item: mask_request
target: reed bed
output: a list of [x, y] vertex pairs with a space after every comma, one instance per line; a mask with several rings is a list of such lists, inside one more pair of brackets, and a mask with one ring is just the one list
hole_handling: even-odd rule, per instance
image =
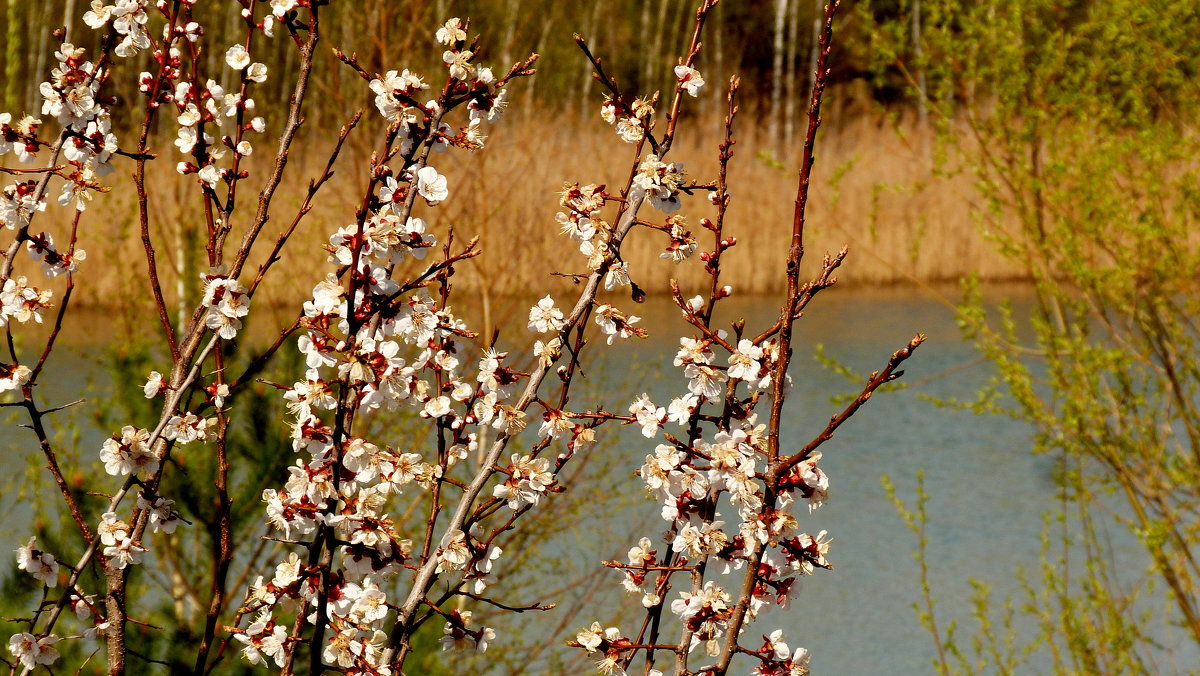
[[[852, 254], [838, 277], [844, 285], [934, 284], [974, 274], [991, 281], [1015, 279], [1018, 270], [995, 251], [981, 234], [974, 207], [975, 191], [968, 176], [939, 170], [933, 159], [934, 134], [911, 123], [835, 105], [827, 116], [809, 209], [808, 257], [813, 261], [846, 245]], [[628, 172], [631, 152], [598, 117], [582, 121], [514, 112], [497, 129], [481, 153], [436, 155], [432, 163], [449, 178], [450, 199], [424, 214], [441, 242], [452, 225], [457, 238], [479, 237], [482, 256], [456, 270], [455, 285], [479, 298], [521, 296], [566, 288], [572, 282], [547, 271], [583, 272], [583, 260], [555, 224], [559, 191], [565, 181], [618, 184]], [[784, 256], [790, 225], [798, 148], [779, 147], [766, 135], [765, 126], [745, 118], [737, 125], [738, 145], [730, 180], [734, 197], [726, 230], [739, 240], [733, 254], [723, 259], [724, 278], [740, 293], [761, 294], [779, 291], [777, 279], [768, 274]], [[81, 244], [90, 254], [75, 289], [75, 302], [95, 306], [134, 303], [147, 294], [131, 285], [130, 266], [145, 266], [132, 191], [119, 189], [97, 200], [86, 216]], [[325, 187], [256, 302], [293, 305], [307, 298], [324, 255], [326, 233], [352, 221], [364, 180], [360, 172], [371, 149], [353, 142], [338, 161], [336, 176]], [[161, 169], [149, 175], [151, 229], [167, 291], [186, 297], [198, 293], [203, 262], [200, 206], [184, 199], [186, 183], [195, 179], [174, 174], [169, 138], [159, 142]], [[658, 258], [666, 239], [659, 233], [642, 229], [623, 247], [635, 281], [647, 288], [662, 288], [666, 279], [677, 279], [686, 292], [707, 281], [698, 259], [677, 264]], [[309, 178], [321, 170], [336, 133], [310, 129], [308, 139], [294, 158], [267, 233], [272, 237], [299, 208]], [[672, 159], [684, 163], [690, 177], [702, 182], [713, 178], [720, 120], [713, 115], [683, 119]], [[682, 211], [703, 247], [710, 246], [698, 222], [714, 212], [705, 199], [698, 197], [686, 202]], [[251, 177], [266, 175], [268, 154], [266, 145], [251, 165]], [[240, 200], [256, 198], [244, 188]]]

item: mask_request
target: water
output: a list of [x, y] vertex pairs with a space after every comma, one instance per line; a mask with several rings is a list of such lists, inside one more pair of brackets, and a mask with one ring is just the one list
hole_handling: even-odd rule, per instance
[[[811, 533], [828, 530], [834, 541], [829, 558], [835, 568], [806, 579], [789, 612], [764, 618], [750, 629], [750, 638], [782, 626], [791, 645], [810, 648], [814, 674], [928, 673], [934, 651], [927, 632], [918, 623], [911, 605], [920, 597], [918, 565], [910, 555], [916, 543], [880, 487], [880, 475], [890, 475], [901, 498], [912, 505], [918, 472], [923, 472], [929, 501], [929, 573], [943, 632], [948, 620], [958, 620], [964, 636], [971, 636], [971, 578], [992, 584], [997, 600], [1010, 593], [1022, 599], [1015, 572], [1022, 568], [1036, 574], [1043, 513], [1056, 508], [1052, 460], [1030, 454], [1030, 430], [1021, 423], [936, 407], [922, 397], [971, 399], [993, 373], [960, 338], [950, 307], [935, 294], [912, 290], [834, 290], [819, 297], [798, 325], [793, 372], [795, 387], [786, 409], [784, 449], [804, 446], [843, 405], [829, 402], [830, 395], [857, 393], [861, 386], [827, 370], [812, 357], [817, 343], [824, 343], [826, 354], [863, 375], [882, 367], [890, 354], [922, 331], [929, 339], [905, 365], [907, 389], [878, 394], [823, 447], [823, 468], [832, 478], [830, 502], [810, 515], [800, 513], [801, 527]], [[683, 379], [670, 363], [680, 334], [692, 335], [668, 301], [656, 300], [635, 309], [652, 336], [621, 353], [598, 344], [600, 358], [574, 402], [602, 398], [610, 410], [623, 412], [629, 400], [645, 390], [661, 406], [683, 389]], [[620, 555], [642, 535], [652, 536], [664, 529], [653, 503], [635, 500], [615, 514], [588, 519], [577, 529], [567, 528], [550, 546], [575, 566], [596, 567], [600, 559]], [[95, 366], [94, 347], [115, 338], [109, 326], [93, 317], [94, 329], [84, 333], [92, 343], [65, 345], [55, 354], [41, 397], [52, 405], [72, 400], [90, 383], [88, 397], [109, 397], [114, 387], [140, 387], [141, 383], [114, 383]], [[604, 588], [549, 650], [570, 659], [578, 653], [560, 643], [593, 619], [605, 621], [618, 601], [636, 605], [636, 599], [624, 597], [612, 572]], [[0, 532], [9, 551], [27, 536], [31, 507], [9, 483], [0, 506], [6, 516]], [[637, 468], [655, 443], [624, 427], [615, 448], [624, 477]], [[8, 426], [0, 437], [0, 451], [7, 462], [36, 451], [32, 433]], [[776, 314], [774, 301], [765, 298], [738, 306], [751, 330], [768, 325]], [[93, 456], [106, 434], [78, 416], [72, 426], [78, 438], [68, 444]], [[1143, 571], [1142, 553], [1129, 536], [1116, 531], [1112, 544], [1120, 559]], [[1187, 645], [1180, 663], [1187, 664], [1195, 649]], [[626, 482], [630, 492], [641, 492], [636, 478]], [[1046, 667], [1043, 655], [1034, 655], [1034, 667]], [[1169, 647], [1178, 638], [1162, 634]], [[1023, 312], [1018, 292], [1017, 317]]]
[[[785, 408], [784, 448], [798, 449], [816, 436], [845, 404], [830, 402], [830, 396], [857, 393], [862, 387], [825, 368], [813, 357], [817, 344], [824, 344], [824, 354], [864, 376], [884, 366], [889, 356], [921, 331], [929, 338], [903, 366], [908, 389], [876, 395], [823, 446], [822, 468], [831, 476], [830, 502], [810, 515], [798, 513], [802, 529], [812, 533], [827, 529], [834, 540], [830, 555], [834, 568], [807, 578], [787, 615], [766, 616], [752, 628], [753, 635], [784, 627], [790, 645], [810, 648], [814, 674], [922, 673], [929, 671], [933, 648], [928, 635], [918, 624], [911, 605], [919, 598], [919, 570], [911, 555], [917, 539], [904, 526], [880, 484], [881, 475], [890, 475], [904, 501], [913, 503], [917, 472], [923, 472], [929, 495], [930, 580], [940, 603], [940, 619], [968, 617], [971, 576], [989, 581], [1001, 593], [1016, 591], [1012, 572], [1019, 566], [1033, 566], [1037, 560], [1042, 513], [1055, 505], [1051, 461], [1029, 454], [1030, 430], [1009, 420], [941, 409], [918, 396], [970, 399], [991, 372], [960, 339], [950, 308], [929, 294], [911, 291], [833, 291], [818, 297], [798, 325], [793, 362], [794, 391]], [[637, 359], [677, 372], [669, 363], [678, 341], [663, 335], [669, 325], [676, 334], [687, 329], [672, 308], [653, 308], [646, 316], [655, 337], [643, 344]], [[778, 313], [773, 300], [764, 299], [741, 307], [748, 327], [766, 327]], [[671, 373], [646, 385], [652, 398], [661, 404], [683, 388], [680, 377]], [[629, 436], [638, 464], [649, 446], [635, 434]]]
[[[961, 337], [946, 295], [956, 299], [957, 291], [932, 292], [898, 289], [833, 291], [817, 298], [797, 327], [792, 373], [795, 388], [785, 407], [784, 448], [798, 449], [815, 437], [845, 404], [830, 402], [831, 395], [856, 395], [869, 372], [884, 367], [889, 356], [921, 331], [929, 338], [904, 365], [906, 389], [876, 395], [823, 446], [822, 467], [831, 477], [830, 501], [811, 514], [796, 514], [807, 533], [828, 530], [834, 541], [829, 557], [835, 569], [806, 578], [789, 611], [765, 616], [749, 630], [743, 643], [757, 645], [757, 636], [781, 627], [790, 645], [810, 648], [813, 674], [933, 673], [934, 645], [912, 608], [921, 598], [919, 565], [911, 555], [917, 544], [880, 485], [886, 474], [910, 508], [914, 505], [918, 473], [923, 473], [928, 502], [928, 573], [943, 639], [949, 622], [957, 622], [960, 648], [971, 655], [973, 579], [992, 587], [991, 609], [998, 611], [1008, 596], [1018, 608], [1027, 599], [1016, 574], [1023, 569], [1037, 585], [1043, 515], [1058, 508], [1053, 459], [1031, 454], [1032, 435], [1029, 426], [1009, 419], [935, 406], [929, 399], [970, 401], [995, 373]], [[602, 367], [614, 381], [625, 381], [632, 395], [645, 390], [659, 406], [685, 390], [681, 374], [670, 364], [680, 335], [693, 335], [670, 303], [652, 302], [640, 313], [652, 335], [633, 352], [611, 357]], [[1158, 673], [1191, 673], [1200, 656], [1183, 633], [1158, 623], [1149, 630], [1165, 644]], [[1131, 534], [1116, 527], [1106, 536], [1128, 582], [1144, 572], [1149, 561]], [[596, 535], [623, 531], [651, 536], [664, 530], [654, 503], [648, 501], [620, 513], [614, 525]], [[771, 298], [741, 304], [739, 312], [751, 334], [775, 321], [777, 306]], [[634, 471], [656, 443], [627, 426], [618, 443]], [[1018, 320], [1029, 315], [1029, 292], [1019, 287], [992, 291], [991, 298], [1009, 297]], [[827, 369], [813, 356], [819, 343], [826, 355], [863, 376], [853, 383]], [[1038, 634], [1034, 622], [1017, 617], [1018, 647]], [[1030, 658], [1031, 671], [1051, 671], [1050, 656], [1042, 649]], [[596, 558], [612, 555], [610, 537], [597, 537]], [[608, 617], [600, 610], [576, 623], [576, 627]], [[608, 588], [612, 597], [622, 596], [613, 576]], [[640, 531], [631, 525], [648, 517], [651, 525]], [[626, 535], [620, 553], [637, 541]], [[621, 626], [628, 636], [640, 622]], [[625, 411], [609, 398], [610, 410]], [[707, 663], [697, 654], [691, 665]]]

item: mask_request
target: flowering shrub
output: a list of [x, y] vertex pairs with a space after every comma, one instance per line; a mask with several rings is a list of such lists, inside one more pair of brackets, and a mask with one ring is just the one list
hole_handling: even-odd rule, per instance
[[[508, 105], [508, 88], [532, 73], [536, 55], [501, 71], [482, 64], [467, 22], [453, 17], [435, 30], [446, 72], [428, 78], [405, 69], [370, 74], [351, 54], [337, 57], [360, 76], [384, 125], [352, 221], [329, 235], [328, 262], [294, 321], [240, 376], [230, 365], [256, 292], [329, 176], [357, 115], [341, 130], [328, 164], [256, 273], [246, 267], [269, 219], [302, 116], [320, 29], [320, 1], [240, 2], [245, 39], [234, 45], [207, 44], [190, 2], [94, 1], [83, 20], [110, 35], [94, 61], [68, 43], [60, 44], [51, 80], [42, 84], [43, 115], [59, 124], [58, 137], [44, 136], [43, 119], [2, 117], [0, 151], [39, 168], [9, 168], [0, 217], [13, 236], [0, 270], [3, 292], [0, 322], [9, 333], [30, 322], [55, 325], [39, 355], [16, 353], [0, 367], [0, 392], [26, 411], [84, 547], [72, 563], [39, 548], [35, 537], [18, 550], [18, 567], [46, 587], [46, 598], [8, 648], [25, 670], [57, 661], [62, 640], [104, 640], [111, 674], [126, 670], [128, 627], [143, 600], [126, 594], [131, 568], [154, 560], [149, 535], [186, 529], [163, 480], [191, 443], [215, 455], [216, 522], [210, 604], [196, 633], [195, 672], [210, 670], [234, 641], [249, 664], [270, 664], [288, 673], [398, 674], [415, 647], [413, 636], [426, 621], [442, 625], [441, 648], [485, 651], [504, 635], [475, 621], [470, 602], [515, 611], [549, 609], [541, 602], [515, 609], [488, 595], [505, 568], [505, 545], [526, 514], [563, 489], [563, 469], [592, 449], [603, 424], [635, 424], [654, 443], [639, 474], [668, 528], [661, 542], [640, 536], [626, 561], [605, 562], [646, 611], [641, 629], [629, 632], [594, 621], [570, 642], [595, 657], [602, 673], [624, 673], [643, 654], [646, 673], [662, 673], [667, 653], [676, 673], [726, 673], [737, 654], [750, 657], [754, 674], [806, 673], [808, 653], [772, 627], [759, 643], [745, 628], [775, 606], [787, 607], [798, 577], [827, 567], [828, 537], [801, 532], [792, 511], [797, 503], [819, 507], [829, 487], [818, 450], [924, 340], [919, 335], [870, 378], [860, 395], [803, 449], [784, 448], [779, 437], [795, 322], [816, 293], [828, 287], [847, 252], [826, 258], [816, 279], [801, 283], [804, 212], [836, 3], [827, 9], [785, 274], [789, 288], [777, 321], [756, 334], [739, 321], [727, 330], [714, 325], [714, 310], [735, 296], [720, 280], [721, 259], [738, 243], [724, 232], [738, 82], [732, 80], [716, 179], [698, 180], [668, 159], [685, 95], [693, 98], [706, 83], [695, 65], [703, 25], [716, 0], [700, 2], [690, 44], [675, 68], [676, 86], [667, 96], [630, 97], [577, 38], [608, 93], [600, 115], [634, 151], [624, 186], [567, 183], [557, 221], [583, 257], [577, 294], [567, 302], [547, 294], [528, 311], [529, 357], [481, 341], [452, 306], [454, 268], [480, 253], [474, 241], [431, 231], [420, 212], [454, 197], [454, 188], [437, 168], [439, 152], [479, 150]], [[120, 480], [99, 517], [84, 511], [65, 479], [34, 387], [57, 336], [84, 253], [77, 245], [82, 214], [118, 161], [132, 164], [147, 273], [169, 359], [142, 385], [145, 398], [161, 406], [157, 419], [126, 423], [89, 461]], [[619, 411], [576, 406], [571, 395], [595, 333], [615, 350], [647, 334], [620, 297], [645, 298], [620, 251], [636, 226], [665, 234], [663, 260], [679, 265], [698, 257], [712, 279], [708, 292], [686, 300], [677, 286], [669, 290], [688, 329], [675, 360], [686, 389], [662, 407], [644, 394]], [[230, 403], [272, 355], [293, 339], [304, 367], [282, 391], [294, 454], [281, 483], [262, 490], [262, 517], [281, 552], [243, 591], [229, 588], [234, 542], [252, 534], [234, 528], [227, 441], [238, 412]], [[165, 111], [174, 115], [176, 165], [204, 206], [208, 270], [191, 316], [172, 322], [157, 273], [145, 184], [150, 128]], [[244, 163], [266, 128], [252, 96], [270, 70], [255, 58], [262, 39], [291, 39], [302, 62], [268, 175], [254, 208], [239, 210], [238, 191], [249, 172]], [[158, 68], [138, 75], [144, 114], [137, 140], [122, 143], [111, 130], [112, 100], [104, 89], [124, 58], [149, 49]], [[69, 235], [33, 234], [33, 222], [60, 181], [59, 205], [74, 210]], [[66, 276], [61, 300], [14, 273], [22, 244], [48, 277]], [[380, 439], [372, 423], [405, 413], [422, 422], [425, 438]], [[713, 242], [706, 251], [684, 215], [686, 202], [707, 197], [717, 216], [698, 220]], [[205, 69], [204, 52], [216, 49], [235, 84], [222, 88]], [[419, 505], [424, 521], [415, 528], [395, 516], [399, 497]], [[68, 637], [57, 629], [68, 606], [83, 629]], [[88, 588], [86, 572], [101, 570], [104, 589]], [[712, 663], [692, 667], [697, 650]]]

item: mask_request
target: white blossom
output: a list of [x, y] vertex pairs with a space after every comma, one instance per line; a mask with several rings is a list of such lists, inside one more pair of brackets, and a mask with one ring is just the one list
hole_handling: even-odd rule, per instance
[[27, 544], [16, 549], [18, 569], [23, 570], [42, 582], [48, 587], [53, 588], [57, 586], [59, 565], [53, 555], [37, 549], [36, 537], [31, 537]]
[[53, 634], [40, 639], [29, 633], [19, 633], [12, 636], [9, 641], [9, 650], [20, 662], [25, 668], [33, 670], [37, 665], [50, 665], [59, 659], [60, 655], [52, 645], [61, 639]]
[[254, 62], [246, 70], [246, 78], [256, 83], [261, 83], [266, 81], [268, 74], [268, 69], [266, 65], [259, 62]]
[[560, 331], [565, 324], [563, 313], [555, 305], [552, 297], [548, 294], [529, 310], [528, 328], [539, 333], [556, 332]]
[[689, 66], [680, 64], [674, 68], [674, 72], [677, 79], [681, 84], [684, 90], [692, 97], [696, 97], [703, 86], [705, 82], [699, 71]]
[[448, 46], [460, 41], [465, 41], [467, 36], [465, 32], [462, 28], [462, 23], [460, 19], [456, 17], [448, 20], [436, 32], [436, 38], [437, 42]]
[[430, 166], [425, 166], [416, 172], [418, 193], [432, 206], [447, 198], [448, 192], [446, 178], [438, 173], [436, 169]]
[[240, 44], [236, 44], [228, 49], [225, 56], [225, 60], [228, 65], [235, 70], [242, 70], [248, 67], [251, 62], [249, 54], [244, 46]]

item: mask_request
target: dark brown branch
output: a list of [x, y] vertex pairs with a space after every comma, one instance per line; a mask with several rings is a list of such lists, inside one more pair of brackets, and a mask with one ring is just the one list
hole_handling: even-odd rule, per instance
[[[780, 431], [791, 353], [792, 332], [800, 297], [800, 266], [804, 251], [803, 239], [810, 179], [814, 158], [814, 149], [817, 131], [821, 123], [820, 113], [822, 98], [829, 74], [827, 63], [831, 48], [833, 20], [841, 0], [831, 0], [825, 7], [824, 23], [820, 37], [814, 84], [808, 112], [808, 124], [799, 172], [790, 246], [786, 264], [787, 294], [780, 310], [778, 355], [771, 377], [771, 404], [767, 436], [767, 462], [773, 474], [779, 457]], [[754, 542], [751, 549], [741, 587], [738, 591], [737, 600], [727, 624], [725, 639], [719, 656], [712, 669], [713, 674], [724, 676], [737, 650], [739, 635], [753, 596], [764, 547]], [[763, 509], [774, 509], [779, 475], [774, 475], [775, 481], [767, 481]]]
[[[175, 334], [163, 294], [156, 263], [156, 254], [151, 237], [149, 223], [148, 196], [145, 185], [145, 169], [146, 161], [154, 157], [148, 153], [147, 139], [156, 113], [160, 106], [158, 98], [167, 70], [166, 64], [160, 64], [150, 91], [138, 137], [135, 169], [133, 178], [137, 194], [139, 229], [147, 266], [149, 283], [168, 350], [169, 355], [174, 359], [178, 359], [178, 347]], [[179, 17], [180, 4], [177, 0], [173, 4], [168, 23], [169, 34], [174, 40], [174, 29]]]
[[918, 334], [903, 348], [893, 353], [884, 369], [873, 373], [861, 392], [843, 411], [832, 417], [824, 430], [797, 453], [782, 458], [770, 471], [769, 482], [776, 481], [789, 471], [792, 467], [808, 458], [821, 445], [833, 437], [838, 428], [850, 418], [861, 406], [867, 402], [879, 387], [902, 376], [904, 372], [896, 370], [927, 338], [922, 334]]

